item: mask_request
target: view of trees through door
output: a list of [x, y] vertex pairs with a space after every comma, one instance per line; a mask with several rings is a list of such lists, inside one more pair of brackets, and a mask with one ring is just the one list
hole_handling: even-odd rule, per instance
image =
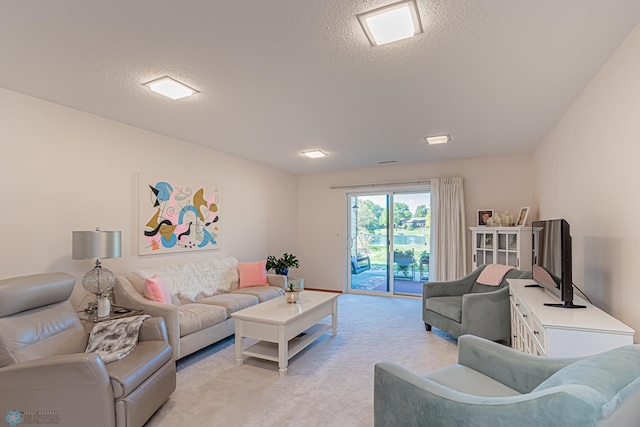
[[407, 192], [383, 192], [349, 195], [349, 217], [350, 221], [349, 242], [350, 271], [349, 280], [349, 292], [422, 295], [422, 283], [429, 280], [430, 233], [430, 193], [424, 190]]

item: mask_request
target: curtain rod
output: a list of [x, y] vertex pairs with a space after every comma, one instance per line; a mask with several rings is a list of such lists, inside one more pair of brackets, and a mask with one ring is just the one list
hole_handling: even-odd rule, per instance
[[351, 189], [369, 187], [389, 186], [404, 185], [409, 185], [428, 184], [432, 181], [429, 179], [425, 179], [427, 180], [411, 181], [394, 182], [386, 183], [378, 183], [360, 184], [342, 185], [330, 186], [329, 189]]

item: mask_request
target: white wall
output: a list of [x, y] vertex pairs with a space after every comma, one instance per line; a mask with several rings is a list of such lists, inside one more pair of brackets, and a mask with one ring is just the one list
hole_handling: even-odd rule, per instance
[[595, 304], [640, 332], [640, 282], [638, 264], [640, 260], [640, 229], [638, 225], [640, 170], [638, 163], [640, 138], [640, 27], [638, 25], [534, 152], [534, 201], [539, 205], [541, 218], [564, 217], [570, 222], [573, 239], [573, 267], [574, 283], [585, 291]]
[[[468, 227], [477, 225], [476, 217], [478, 209], [493, 209], [498, 212], [509, 211], [515, 215], [521, 207], [531, 206], [533, 178], [530, 155], [522, 155], [407, 165], [389, 166], [320, 174], [298, 176], [298, 251], [301, 262], [300, 275], [305, 278], [305, 287], [338, 291], [345, 289], [347, 274], [347, 192], [364, 190], [331, 190], [330, 186], [411, 181], [442, 177], [462, 176], [464, 180], [466, 219]], [[467, 252], [470, 256], [470, 231], [467, 232]], [[532, 207], [530, 218], [535, 217], [536, 208]], [[468, 258], [468, 268], [472, 265]]]
[[[71, 235], [73, 230], [93, 230], [98, 225], [104, 230], [119, 230], [123, 231], [122, 258], [104, 260], [103, 265], [118, 274], [163, 263], [232, 255], [243, 261], [260, 260], [272, 253], [296, 252], [296, 181], [295, 176], [255, 163], [198, 146], [9, 91], [0, 88], [0, 179], [2, 183], [0, 214], [3, 238], [0, 247], [0, 278], [54, 271], [72, 272], [78, 281], [92, 266], [92, 261], [71, 261]], [[138, 172], [212, 184], [221, 189], [221, 249], [187, 254], [138, 256], [136, 238], [137, 185], [136, 180]]]

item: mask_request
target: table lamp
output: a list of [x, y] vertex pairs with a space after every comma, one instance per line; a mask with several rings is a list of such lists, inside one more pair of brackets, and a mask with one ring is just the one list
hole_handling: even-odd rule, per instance
[[82, 285], [85, 290], [96, 295], [96, 303], [98, 300], [99, 296], [111, 291], [115, 284], [115, 275], [109, 270], [102, 267], [100, 259], [111, 258], [119, 258], [121, 255], [121, 231], [102, 231], [98, 228], [94, 231], [72, 231], [72, 259], [76, 260], [85, 259], [96, 259], [94, 268], [86, 273], [82, 279]]

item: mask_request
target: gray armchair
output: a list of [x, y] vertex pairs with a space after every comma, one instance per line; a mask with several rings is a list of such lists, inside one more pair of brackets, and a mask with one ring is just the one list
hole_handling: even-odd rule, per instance
[[163, 319], [150, 317], [144, 321], [139, 333], [138, 343], [133, 351], [123, 358], [105, 365], [96, 353], [85, 353], [88, 335], [69, 299], [75, 283], [73, 276], [63, 273], [48, 273], [0, 280], [0, 415], [14, 418], [19, 417], [26, 424], [54, 424], [73, 426], [137, 427], [143, 425], [174, 391], [176, 383], [176, 370]]
[[531, 273], [515, 269], [509, 271], [504, 277], [499, 286], [488, 286], [477, 283], [478, 276], [487, 267], [483, 265], [468, 275], [456, 280], [445, 282], [424, 282], [423, 287], [423, 311], [422, 316], [426, 330], [430, 331], [433, 326], [455, 337], [465, 334], [471, 334], [495, 341], [509, 341], [511, 336], [510, 317], [508, 278], [531, 278]]
[[375, 365], [374, 382], [374, 427], [410, 426], [521, 427], [579, 427], [587, 426], [608, 427], [637, 426], [640, 421], [640, 345], [631, 345], [580, 359], [556, 359], [530, 355], [472, 335], [464, 335], [459, 338], [458, 363], [421, 376], [390, 362], [381, 362]]

